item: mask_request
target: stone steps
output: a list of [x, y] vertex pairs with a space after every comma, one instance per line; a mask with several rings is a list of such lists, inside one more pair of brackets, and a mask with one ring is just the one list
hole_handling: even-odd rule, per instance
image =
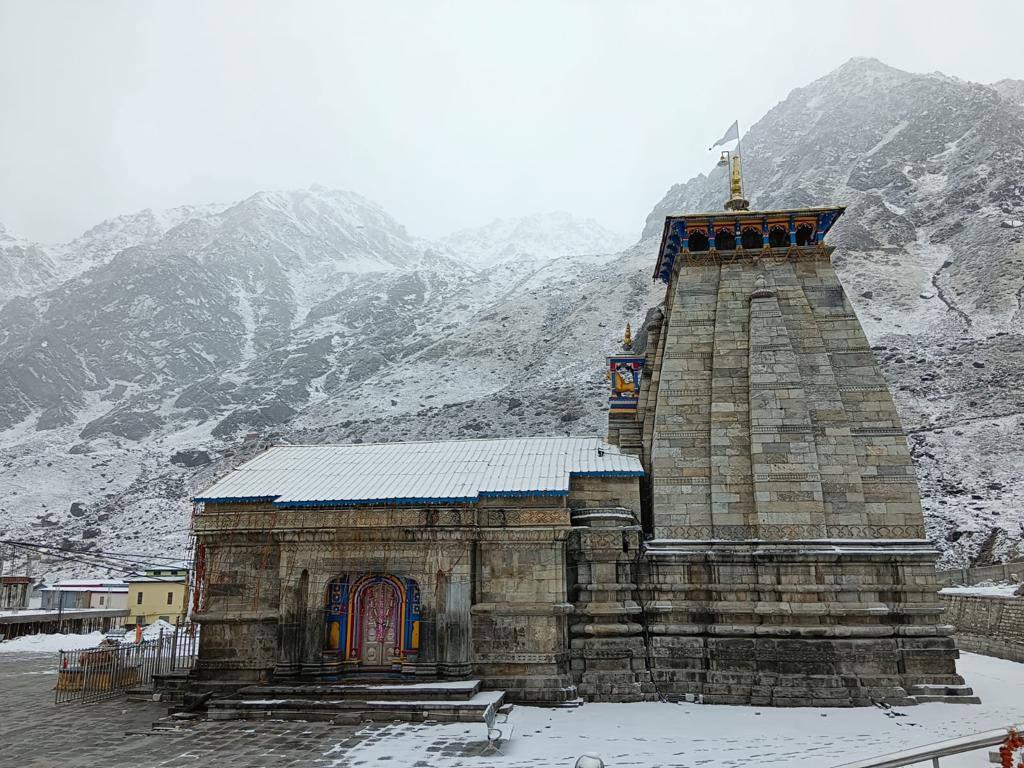
[[210, 720], [265, 719], [324, 721], [339, 724], [353, 724], [369, 720], [464, 722], [483, 721], [486, 710], [502, 708], [505, 697], [505, 691], [482, 691], [479, 679], [468, 681], [402, 684], [285, 685], [251, 686], [239, 690], [229, 697], [209, 701], [207, 712]]
[[235, 698], [284, 698], [317, 699], [328, 698], [353, 700], [382, 699], [403, 699], [413, 697], [422, 700], [468, 700], [480, 692], [481, 684], [479, 680], [446, 682], [406, 683], [392, 681], [384, 682], [369, 681], [356, 683], [293, 685], [269, 685], [247, 686], [236, 691]]
[[914, 698], [918, 703], [927, 703], [932, 702], [973, 704], [980, 703], [980, 698], [974, 695], [973, 689], [969, 686], [961, 684], [925, 684], [908, 686], [908, 694]]
[[917, 695], [913, 697], [919, 704], [926, 703], [940, 703], [963, 704], [981, 704], [980, 698], [976, 696], [955, 695], [957, 696], [933, 695]]

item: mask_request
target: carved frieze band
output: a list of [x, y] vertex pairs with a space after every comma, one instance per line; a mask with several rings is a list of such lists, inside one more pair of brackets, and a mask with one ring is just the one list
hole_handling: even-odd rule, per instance
[[678, 319], [682, 322], [697, 320], [714, 320], [716, 316], [715, 311], [705, 310], [695, 310], [683, 308], [677, 308], [672, 311], [670, 322]]
[[838, 526], [828, 526], [830, 536], [842, 538], [926, 538], [926, 533], [923, 525], [840, 525]]
[[805, 388], [802, 382], [798, 381], [783, 381], [779, 382], [753, 382], [749, 385], [749, 389], [753, 391], [788, 390], [801, 389]]
[[615, 648], [609, 649], [587, 648], [572, 648], [570, 652], [571, 657], [577, 659], [621, 659], [632, 658], [635, 652], [629, 648]]
[[560, 653], [475, 653], [475, 662], [483, 664], [494, 664], [515, 663], [520, 664], [553, 663], [562, 663], [570, 657], [565, 651]]
[[711, 393], [711, 388], [710, 383], [702, 386], [666, 389], [659, 389], [659, 394], [668, 397], [679, 397], [697, 395], [705, 395]]
[[743, 261], [753, 261], [767, 266], [778, 265], [793, 261], [809, 261], [829, 258], [828, 248], [804, 247], [794, 247], [789, 249], [775, 248], [769, 250], [757, 249], [741, 249], [721, 251], [681, 251], [679, 257], [688, 267], [727, 265]]
[[545, 510], [492, 510], [488, 512], [492, 524], [499, 525], [567, 525], [569, 521], [568, 511], [564, 508]]
[[670, 359], [694, 359], [709, 360], [713, 357], [712, 352], [685, 352], [673, 350], [666, 353], [666, 357]]
[[659, 538], [691, 540], [724, 540], [729, 541], [815, 539], [827, 538], [852, 539], [918, 539], [925, 538], [924, 526], [915, 525], [768, 525], [669, 526], [657, 528]]
[[750, 427], [751, 434], [809, 434], [813, 432], [812, 426], [807, 425], [759, 425]]
[[820, 482], [820, 475], [817, 473], [755, 473], [753, 476], [755, 482]]
[[670, 327], [714, 326], [716, 321], [714, 317], [708, 318], [687, 318], [683, 317], [679, 318], [673, 316], [669, 324]]

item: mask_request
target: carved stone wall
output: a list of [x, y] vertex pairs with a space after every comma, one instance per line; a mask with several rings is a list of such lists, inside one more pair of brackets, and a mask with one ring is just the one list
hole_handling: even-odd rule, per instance
[[662, 697], [698, 695], [711, 702], [768, 705], [865, 705], [874, 700], [912, 703], [909, 693], [922, 685], [960, 685], [951, 626], [942, 621], [934, 570], [935, 550], [926, 540], [913, 465], [895, 408], [865, 336], [830, 262], [831, 249], [816, 246], [727, 253], [680, 254], [669, 278], [661, 323], [651, 331], [636, 419], [643, 438], [641, 457], [647, 472], [642, 521], [651, 540], [633, 564], [634, 602], [641, 605], [651, 683]]
[[206, 561], [204, 603], [196, 618], [204, 624], [197, 675], [206, 679], [248, 681], [273, 679], [311, 682], [340, 679], [355, 671], [334, 653], [324, 654], [326, 597], [329, 583], [340, 576], [385, 573], [415, 580], [421, 590], [419, 652], [401, 671], [419, 677], [479, 677], [487, 687], [505, 689], [511, 700], [555, 705], [577, 697], [570, 671], [568, 618], [573, 609], [567, 594], [566, 538], [570, 531], [570, 507], [602, 502], [629, 503], [638, 511], [637, 479], [611, 477], [574, 480], [569, 497], [510, 498], [506, 506], [491, 498], [479, 505], [412, 507], [346, 507], [331, 509], [276, 509], [270, 504], [207, 504], [192, 524]]

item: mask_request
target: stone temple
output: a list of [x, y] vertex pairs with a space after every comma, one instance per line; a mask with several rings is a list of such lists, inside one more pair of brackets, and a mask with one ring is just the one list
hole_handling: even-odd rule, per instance
[[610, 389], [607, 436], [274, 447], [233, 471], [195, 499], [196, 572], [195, 618], [203, 624], [196, 681], [322, 683], [385, 674], [404, 680], [474, 679], [518, 702], [541, 704], [695, 698], [711, 703], [838, 706], [901, 703], [972, 694], [956, 672], [952, 627], [943, 624], [934, 571], [936, 552], [925, 535], [913, 464], [892, 398], [832, 264], [825, 235], [843, 212], [841, 206], [750, 212], [736, 185], [724, 211], [668, 216], [653, 275], [667, 285], [663, 306], [648, 315], [643, 350], [628, 348], [607, 358]]

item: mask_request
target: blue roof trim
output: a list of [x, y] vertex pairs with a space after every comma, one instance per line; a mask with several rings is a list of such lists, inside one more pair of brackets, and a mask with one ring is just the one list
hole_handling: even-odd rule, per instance
[[518, 497], [541, 496], [564, 496], [568, 495], [568, 490], [549, 490], [545, 491], [539, 490], [527, 490], [523, 491], [481, 491], [479, 497], [487, 497], [491, 498], [498, 497]]
[[276, 495], [274, 496], [242, 497], [192, 497], [191, 501], [195, 503], [247, 503], [263, 501], [272, 501], [280, 497]]
[[613, 477], [642, 477], [646, 474], [642, 470], [630, 471], [621, 470], [623, 471], [589, 471], [571, 472], [570, 477], [594, 477], [598, 476]]

